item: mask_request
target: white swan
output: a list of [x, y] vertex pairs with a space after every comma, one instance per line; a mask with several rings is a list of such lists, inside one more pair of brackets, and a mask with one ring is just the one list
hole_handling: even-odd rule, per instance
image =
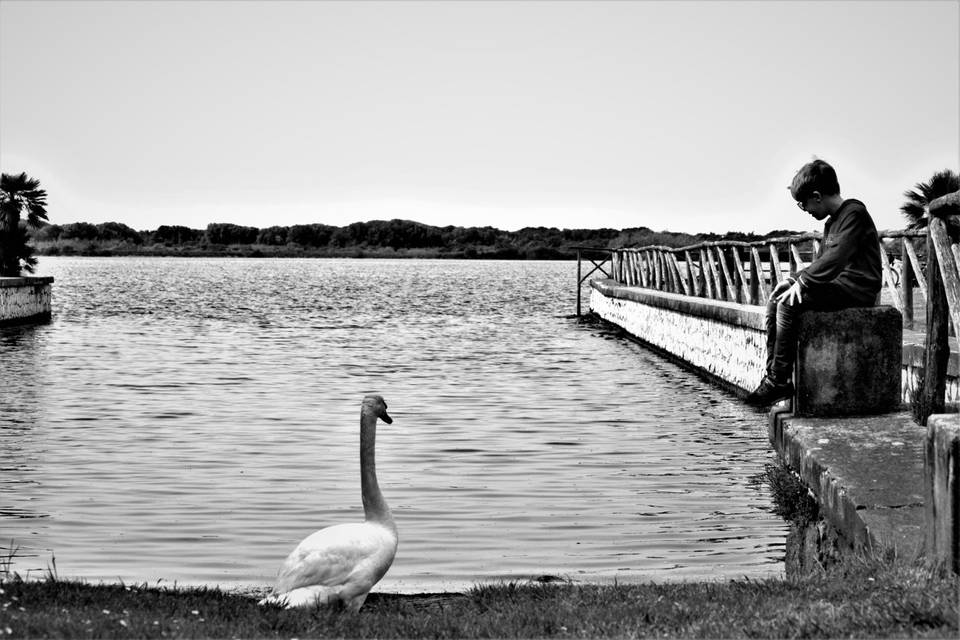
[[392, 423], [385, 401], [378, 395], [368, 395], [363, 400], [361, 412], [360, 455], [361, 487], [365, 518], [363, 523], [334, 525], [320, 530], [305, 538], [286, 558], [271, 593], [259, 604], [279, 604], [287, 608], [342, 604], [353, 613], [359, 610], [371, 589], [386, 573], [393, 561], [398, 544], [397, 530], [390, 510], [379, 488], [375, 468], [375, 441], [377, 417], [388, 424]]

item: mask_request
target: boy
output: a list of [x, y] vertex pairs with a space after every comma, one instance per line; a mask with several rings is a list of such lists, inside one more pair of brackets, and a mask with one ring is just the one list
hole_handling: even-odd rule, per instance
[[864, 204], [856, 199], [842, 199], [835, 170], [823, 160], [816, 159], [800, 168], [788, 188], [798, 207], [818, 220], [825, 220], [821, 255], [803, 270], [779, 284], [771, 294], [766, 317], [767, 339], [767, 373], [757, 388], [747, 398], [748, 403], [763, 407], [793, 395], [794, 388], [790, 380], [794, 363], [799, 315], [806, 310], [830, 311], [853, 307], [875, 305], [881, 286], [881, 263], [878, 232]]

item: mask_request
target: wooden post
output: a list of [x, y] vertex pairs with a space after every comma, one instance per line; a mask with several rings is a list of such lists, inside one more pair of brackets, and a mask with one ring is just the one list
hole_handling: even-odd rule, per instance
[[[936, 213], [945, 214], [951, 203], [957, 208], [958, 192], [933, 201], [928, 209], [929, 213], [927, 236], [927, 281], [926, 330], [924, 376], [919, 419], [924, 426], [930, 414], [944, 412], [947, 368], [949, 354], [949, 332], [950, 312], [942, 269], [945, 259], [951, 257], [949, 246], [944, 247], [939, 245], [948, 244], [946, 224]], [[955, 281], [945, 284], [957, 288], [956, 273], [945, 274]]]
[[691, 295], [691, 291], [688, 286], [687, 280], [683, 276], [675, 253], [671, 252], [669, 258], [672, 268], [676, 275], [676, 280], [679, 286], [678, 293], [682, 293], [685, 295]]
[[716, 249], [718, 260], [720, 264], [722, 278], [725, 288], [726, 299], [733, 302], [737, 302], [737, 292], [735, 284], [731, 275], [728, 263], [728, 256], [723, 250], [722, 246], [717, 246]]
[[901, 267], [900, 282], [902, 294], [903, 306], [902, 310], [905, 327], [912, 330], [914, 327], [914, 314], [913, 307], [914, 301], [912, 279], [913, 281], [913, 266], [909, 256], [907, 247], [910, 241], [906, 236], [901, 238]]
[[581, 291], [582, 287], [581, 270], [581, 252], [578, 248], [577, 253], [577, 288], [576, 311], [577, 318], [581, 316]]
[[650, 259], [652, 263], [654, 276], [654, 288], [659, 291], [663, 291], [663, 275], [660, 262], [658, 258], [657, 250], [651, 250], [650, 255]]
[[781, 269], [779, 256], [775, 244], [771, 243], [769, 246], [769, 260], [771, 271], [771, 287], [774, 288], [784, 279]]
[[694, 275], [694, 263], [690, 251], [685, 251], [685, 261], [687, 272], [687, 278], [689, 286], [690, 294], [694, 296], [699, 296], [699, 288], [697, 285], [697, 281]]
[[893, 272], [890, 266], [890, 257], [881, 239], [879, 243], [879, 251], [881, 260], [882, 280], [882, 287], [885, 286], [889, 289], [895, 308], [903, 314], [902, 286], [899, 293], [893, 280]]
[[747, 276], [743, 267], [742, 255], [736, 246], [732, 246], [731, 251], [734, 257], [734, 262], [739, 284], [738, 293], [739, 291], [739, 301], [745, 304], [755, 304], [752, 300], [752, 295], [749, 286]]
[[711, 299], [724, 300], [724, 295], [723, 286], [721, 282], [721, 278], [714, 254], [710, 247], [707, 247], [706, 254], [710, 269], [713, 287], [711, 291]]
[[767, 278], [759, 252], [756, 246], [752, 246], [750, 251], [751, 257], [751, 295], [753, 299], [753, 304], [764, 305], [768, 302], [770, 289], [767, 282]]

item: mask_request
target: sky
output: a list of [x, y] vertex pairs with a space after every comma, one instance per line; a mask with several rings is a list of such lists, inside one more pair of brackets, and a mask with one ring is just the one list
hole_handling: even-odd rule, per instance
[[319, 222], [340, 226], [359, 221], [400, 218], [433, 225], [583, 228], [639, 228], [691, 232], [818, 230], [821, 225], [795, 206], [786, 188], [798, 168], [818, 156], [837, 169], [843, 196], [863, 199], [880, 229], [902, 229], [902, 192], [942, 169], [960, 170], [960, 0], [671, 1], [559, 2], [541, 1], [325, 2], [85, 0], [0, 0], [0, 167], [4, 173], [26, 172], [47, 188], [51, 223], [119, 221], [141, 231], [172, 223], [201, 229], [213, 221], [261, 227]]

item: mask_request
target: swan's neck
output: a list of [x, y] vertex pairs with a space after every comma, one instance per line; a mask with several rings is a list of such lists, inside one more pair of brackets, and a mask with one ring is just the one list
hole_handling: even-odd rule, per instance
[[375, 462], [376, 415], [365, 412], [361, 414], [360, 457], [362, 498], [366, 520], [384, 524], [394, 529], [394, 521], [390, 510], [382, 494], [377, 481]]

